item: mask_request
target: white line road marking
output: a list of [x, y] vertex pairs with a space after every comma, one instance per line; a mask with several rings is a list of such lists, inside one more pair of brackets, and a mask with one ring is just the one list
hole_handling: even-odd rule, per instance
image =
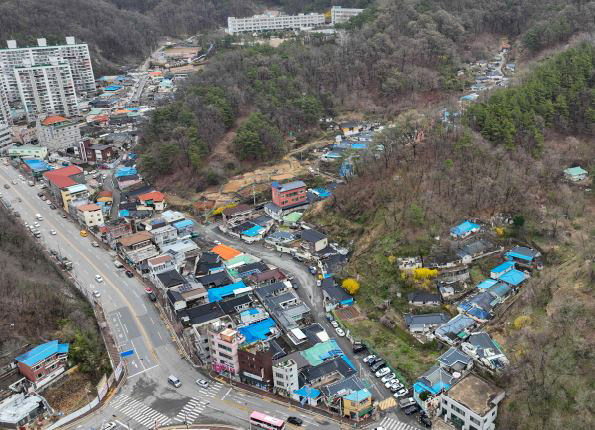
[[133, 377], [148, 371], [154, 368], [159, 366], [159, 364], [157, 364], [153, 366], [145, 369], [134, 374], [128, 376], [128, 380], [129, 379]]
[[232, 390], [232, 388], [229, 388], [229, 389], [222, 398], [223, 401], [229, 394]]
[[161, 333], [162, 332], [157, 331], [158, 336], [163, 342], [163, 339]]
[[152, 318], [150, 316], [149, 318], [151, 322], [151, 324], [155, 324]]

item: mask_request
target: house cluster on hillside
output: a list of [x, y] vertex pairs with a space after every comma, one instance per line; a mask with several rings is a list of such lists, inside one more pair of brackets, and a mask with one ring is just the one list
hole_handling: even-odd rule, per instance
[[[471, 425], [475, 428], [492, 429], [498, 403], [505, 393], [470, 373], [474, 366], [489, 372], [500, 372], [509, 362], [501, 347], [482, 327], [485, 323], [494, 318], [505, 305], [522, 287], [532, 272], [544, 268], [540, 252], [525, 246], [517, 245], [507, 250], [495, 245], [480, 223], [466, 220], [450, 229], [450, 237], [454, 244], [447, 252], [441, 251], [424, 258], [411, 257], [397, 259], [397, 265], [401, 271], [414, 271], [423, 267], [437, 269], [434, 293], [424, 290], [411, 294], [408, 299], [411, 306], [426, 309], [439, 306], [446, 302], [455, 304], [458, 314], [452, 318], [443, 312], [405, 314], [405, 323], [410, 332], [420, 338], [437, 339], [450, 347], [433, 366], [421, 375], [413, 385], [413, 398], [429, 416], [441, 416], [459, 426]], [[502, 260], [491, 269], [489, 278], [469, 289], [469, 268], [476, 260], [492, 256], [501, 256]], [[473, 395], [483, 399], [481, 405], [473, 402]], [[481, 391], [493, 393], [492, 398], [481, 395]], [[474, 403], [477, 408], [470, 408]]]
[[22, 349], [17, 356], [8, 360], [3, 359], [0, 365], [0, 428], [17, 428], [24, 427], [46, 413], [50, 413], [52, 409], [43, 397], [37, 393], [59, 379], [64, 373], [67, 367], [69, 344], [61, 343], [55, 339], [32, 348], [28, 346]]

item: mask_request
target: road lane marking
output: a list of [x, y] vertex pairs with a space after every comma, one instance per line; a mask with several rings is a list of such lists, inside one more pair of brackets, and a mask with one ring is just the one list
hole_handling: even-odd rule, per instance
[[[77, 251], [79, 256], [83, 258], [97, 273], [101, 275], [101, 272], [95, 264], [85, 253], [81, 253], [77, 246], [66, 236], [60, 231], [55, 228], [54, 224], [49, 222], [50, 226], [57, 231], [58, 235], [62, 237], [71, 247], [73, 249]], [[140, 329], [145, 342], [150, 348], [156, 362], [159, 362], [154, 346], [151, 342], [144, 327], [141, 323], [137, 315], [132, 312], [131, 313]], [[116, 286], [115, 284], [104, 275], [103, 277], [107, 280], [107, 282], [123, 300], [131, 311], [135, 309], [128, 300]], [[38, 212], [27, 198], [25, 198], [15, 187], [15, 192], [21, 199], [23, 204], [25, 204], [36, 213]]]
[[133, 377], [146, 372], [155, 368], [159, 366], [159, 364], [157, 364], [155, 365], [138, 372], [128, 376], [128, 380], [129, 379]]
[[232, 390], [232, 388], [229, 388], [229, 389], [222, 398], [221, 400], [225, 400], [225, 399], [229, 394]]

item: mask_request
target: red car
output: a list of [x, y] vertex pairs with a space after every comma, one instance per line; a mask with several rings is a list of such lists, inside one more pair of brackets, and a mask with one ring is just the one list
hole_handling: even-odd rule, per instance
[[149, 297], [150, 300], [152, 301], [156, 301], [157, 298], [152, 288], [146, 286], [145, 291]]

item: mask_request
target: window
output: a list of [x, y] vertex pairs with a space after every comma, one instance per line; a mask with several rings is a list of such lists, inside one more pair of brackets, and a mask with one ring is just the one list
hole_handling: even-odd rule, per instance
[[231, 348], [223, 344], [219, 343], [218, 345], [220, 349], [222, 349], [228, 352], [231, 352], [232, 350]]
[[479, 425], [480, 424], [481, 424], [480, 420], [479, 420], [472, 416], [469, 416], [471, 422], [472, 422]]
[[219, 352], [219, 356], [231, 361], [232, 359], [233, 358], [229, 355], [225, 354], [221, 352]]
[[457, 412], [462, 416], [464, 417], [465, 416], [465, 412], [453, 404], [452, 407], [453, 410]]
[[277, 378], [284, 379], [284, 374], [282, 373], [275, 372], [275, 375]]

